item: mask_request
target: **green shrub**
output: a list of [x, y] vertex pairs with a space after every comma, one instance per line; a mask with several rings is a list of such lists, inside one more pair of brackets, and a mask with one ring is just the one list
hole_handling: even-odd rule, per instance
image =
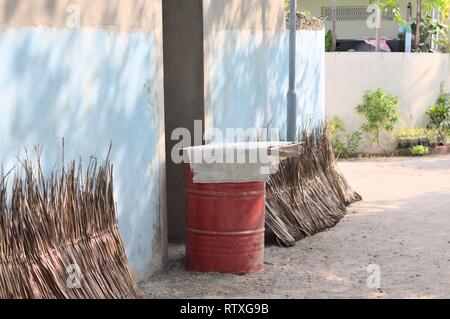
[[331, 116], [327, 122], [327, 133], [332, 145], [333, 151], [337, 159], [341, 157], [353, 157], [357, 154], [362, 136], [361, 132], [357, 131], [349, 132], [345, 129], [345, 125], [343, 120], [337, 116]]
[[426, 113], [426, 115], [428, 115], [430, 119], [429, 127], [433, 127], [437, 128], [440, 127], [443, 122], [449, 119], [450, 110], [450, 106], [448, 106], [445, 104], [435, 104], [430, 107]]
[[341, 155], [346, 153], [346, 146], [345, 142], [339, 139], [334, 139], [336, 140], [332, 140], [331, 143], [334, 155], [335, 155], [336, 159], [338, 159], [342, 156]]
[[332, 50], [332, 33], [330, 29], [326, 34], [325, 37], [325, 51], [327, 52], [331, 52]]
[[424, 128], [401, 128], [398, 132], [398, 134], [397, 134], [399, 138], [418, 138], [423, 136], [427, 136], [428, 131]]
[[445, 91], [445, 87], [446, 83], [444, 80], [440, 85], [440, 93], [437, 99], [436, 104], [443, 104], [449, 106], [450, 106], [450, 95], [449, 93]]
[[431, 119], [427, 127], [430, 129], [435, 129], [438, 133], [438, 140], [437, 138], [439, 144], [444, 144], [447, 142], [447, 138], [450, 128], [450, 94], [445, 91], [445, 82], [441, 82], [440, 93], [436, 101], [436, 104], [430, 107], [426, 114]]
[[345, 134], [346, 132], [344, 121], [339, 117], [337, 116], [332, 116], [328, 119], [327, 124], [327, 131], [329, 135], [334, 137], [341, 134]]
[[347, 146], [347, 152], [348, 156], [353, 156], [357, 154], [362, 138], [362, 133], [359, 131], [355, 131], [350, 134], [350, 136]]
[[412, 155], [415, 156], [424, 156], [429, 154], [429, 148], [421, 145], [416, 145], [410, 149]]
[[386, 93], [380, 88], [375, 91], [366, 91], [363, 97], [363, 103], [356, 107], [356, 111], [360, 114], [366, 116], [366, 121], [361, 128], [364, 133], [371, 134], [373, 143], [377, 145], [385, 154], [386, 152], [380, 143], [380, 135], [383, 131], [390, 132], [393, 130], [395, 125], [400, 119], [399, 112], [399, 98], [391, 94]]

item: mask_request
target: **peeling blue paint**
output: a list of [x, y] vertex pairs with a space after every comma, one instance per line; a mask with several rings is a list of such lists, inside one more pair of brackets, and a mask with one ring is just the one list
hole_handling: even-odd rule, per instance
[[38, 144], [44, 147], [43, 157], [44, 171], [48, 172], [56, 165], [60, 165], [61, 151], [61, 139], [65, 137], [65, 159], [81, 159], [86, 162], [92, 154], [100, 159], [105, 158], [111, 141], [113, 145], [111, 157], [115, 172], [115, 198], [118, 205], [119, 223], [129, 259], [138, 277], [142, 276], [147, 270], [155, 253], [152, 242], [156, 235], [155, 225], [159, 225], [159, 183], [158, 140], [158, 103], [156, 93], [160, 84], [156, 82], [158, 69], [155, 60], [155, 38], [154, 34], [109, 32], [98, 29], [65, 30], [31, 27], [18, 29], [8, 29], [0, 32], [0, 162], [7, 168], [13, 166], [19, 149], [25, 146], [33, 147]]

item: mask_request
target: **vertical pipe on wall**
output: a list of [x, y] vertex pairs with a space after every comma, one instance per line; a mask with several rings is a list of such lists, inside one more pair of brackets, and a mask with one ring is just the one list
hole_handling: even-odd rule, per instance
[[376, 52], [380, 52], [381, 43], [381, 39], [382, 21], [382, 10], [380, 6], [380, 1], [378, 1], [378, 5], [376, 11]]
[[289, 52], [289, 88], [287, 96], [287, 141], [296, 141], [297, 137], [297, 98], [295, 90], [296, 74], [296, 40], [297, 18], [297, 0], [290, 0], [290, 21]]
[[415, 52], [419, 52], [420, 37], [422, 17], [422, 0], [418, 0], [417, 9], [416, 25], [415, 44]]

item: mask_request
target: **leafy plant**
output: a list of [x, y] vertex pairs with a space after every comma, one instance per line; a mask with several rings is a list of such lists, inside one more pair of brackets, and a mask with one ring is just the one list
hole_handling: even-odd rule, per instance
[[399, 130], [397, 135], [398, 135], [399, 138], [418, 138], [424, 136], [428, 136], [427, 134], [427, 130], [423, 128], [403, 128]]
[[362, 139], [362, 133], [359, 131], [355, 131], [350, 134], [350, 138], [348, 141], [347, 150], [347, 154], [351, 155], [349, 156], [354, 156], [357, 152], [359, 148], [360, 143]]
[[429, 126], [437, 128], [440, 127], [443, 122], [449, 119], [450, 107], [444, 104], [436, 104], [432, 106], [431, 106], [426, 113], [429, 117], [430, 118], [430, 122]]
[[429, 146], [433, 140], [430, 136], [432, 136], [428, 129], [422, 128], [402, 128], [397, 132], [398, 140], [398, 149], [404, 149], [409, 148], [418, 145]]
[[424, 156], [429, 154], [429, 148], [421, 145], [416, 145], [410, 149], [411, 154], [415, 156]]
[[337, 116], [332, 116], [327, 123], [327, 132], [330, 139], [334, 154], [337, 159], [341, 157], [352, 157], [357, 154], [362, 136], [361, 132], [355, 131], [350, 133], [345, 129], [345, 125], [343, 120]]
[[[439, 34], [438, 48], [440, 52], [448, 53], [448, 37], [447, 33], [448, 27], [440, 22], [441, 21], [448, 21], [448, 16], [450, 1], [448, 0], [418, 0], [418, 8], [416, 16], [420, 17], [419, 32], [416, 51], [428, 52], [432, 51], [428, 40], [432, 34]], [[378, 3], [384, 12], [393, 14], [395, 22], [400, 25], [404, 26], [409, 22], [401, 15], [400, 4], [400, 0], [370, 0], [370, 3]], [[435, 19], [432, 18], [432, 9], [438, 8], [441, 14], [440, 21]], [[413, 34], [416, 34], [416, 27], [417, 21], [412, 26]]]
[[440, 92], [436, 102], [438, 104], [444, 104], [450, 107], [450, 95], [445, 89], [446, 82], [444, 80], [440, 85]]
[[360, 114], [366, 116], [366, 121], [361, 128], [364, 133], [372, 134], [372, 142], [378, 146], [385, 154], [386, 152], [380, 142], [380, 135], [383, 131], [388, 132], [392, 132], [396, 123], [400, 120], [399, 111], [399, 98], [391, 94], [386, 93], [380, 88], [375, 91], [366, 91], [363, 97], [363, 103], [356, 107], [356, 111]]
[[445, 82], [441, 83], [440, 93], [437, 99], [436, 104], [431, 106], [426, 113], [430, 119], [430, 121], [427, 127], [430, 129], [434, 129], [437, 130], [438, 136], [438, 144], [445, 144], [447, 141], [447, 137], [450, 127], [450, 94], [445, 91]]
[[344, 121], [339, 117], [337, 116], [333, 116], [329, 118], [327, 125], [327, 129], [330, 136], [336, 136], [340, 134], [345, 134], [346, 132]]
[[332, 33], [330, 29], [326, 34], [325, 37], [325, 51], [327, 52], [331, 52], [332, 50], [333, 43], [332, 42]]
[[450, 45], [447, 33], [445, 36], [443, 36], [439, 37], [438, 44], [437, 42], [439, 52], [444, 53], [450, 53]]
[[[438, 51], [445, 53], [448, 49], [448, 39], [447, 34], [448, 26], [442, 23], [438, 19], [434, 19], [432, 16], [428, 15], [421, 19], [420, 29], [419, 48], [421, 52], [433, 52], [430, 39], [434, 35], [439, 35], [439, 40], [435, 43], [438, 47]], [[416, 32], [416, 23], [412, 23], [411, 28], [414, 35]]]
[[346, 153], [346, 146], [345, 142], [339, 139], [334, 139], [336, 140], [332, 140], [331, 143], [334, 155], [335, 155], [336, 159], [338, 159], [342, 156], [341, 155]]
[[394, 18], [394, 20], [397, 24], [402, 25], [406, 25], [407, 21], [402, 17], [400, 7], [398, 0], [380, 0], [382, 1], [374, 0], [370, 0], [369, 3], [374, 4], [379, 4], [379, 7], [386, 13], [392, 13]]

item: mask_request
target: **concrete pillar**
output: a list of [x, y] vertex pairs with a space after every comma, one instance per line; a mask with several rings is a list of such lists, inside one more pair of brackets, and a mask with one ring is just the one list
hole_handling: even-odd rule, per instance
[[171, 158], [172, 149], [178, 141], [170, 141], [173, 130], [180, 127], [187, 128], [191, 133], [193, 144], [194, 132], [194, 120], [204, 120], [204, 74], [203, 69], [204, 65], [203, 52], [203, 9], [202, 0], [163, 0], [164, 57], [165, 118], [167, 169], [167, 194], [168, 228], [169, 239], [183, 240], [185, 233], [185, 213], [186, 203], [185, 180], [185, 168], [183, 164], [174, 164]]

